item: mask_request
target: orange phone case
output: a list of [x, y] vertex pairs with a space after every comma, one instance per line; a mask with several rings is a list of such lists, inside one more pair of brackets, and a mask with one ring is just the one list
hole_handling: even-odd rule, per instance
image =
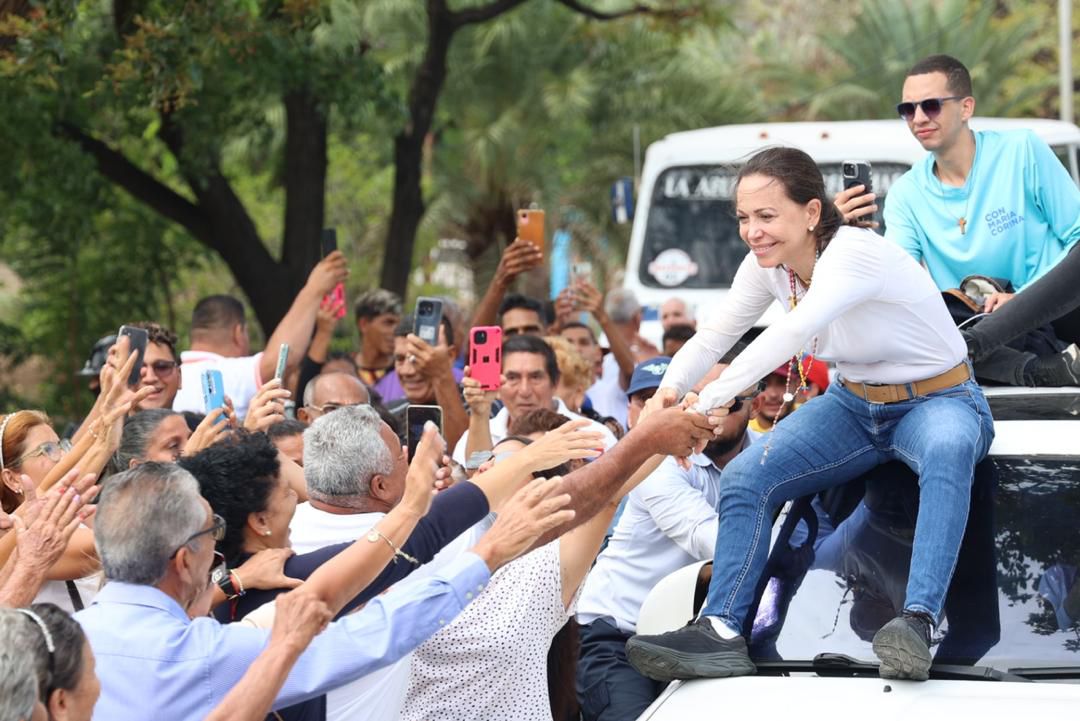
[[543, 253], [545, 245], [544, 226], [544, 211], [537, 209], [524, 209], [518, 211], [517, 220], [518, 236], [531, 243]]

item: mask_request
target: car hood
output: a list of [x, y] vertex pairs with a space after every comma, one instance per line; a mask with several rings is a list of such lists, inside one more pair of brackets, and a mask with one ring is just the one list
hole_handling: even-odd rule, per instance
[[867, 721], [885, 721], [977, 718], [981, 721], [996, 719], [1012, 721], [1022, 718], [1072, 718], [1080, 705], [1080, 683], [1031, 683], [954, 680], [933, 680], [925, 682], [890, 681], [874, 678], [800, 676], [758, 676], [673, 683], [638, 721], [693, 721], [701, 719], [744, 717], [758, 719], [781, 718], [803, 721], [834, 721], [845, 718], [861, 718]]

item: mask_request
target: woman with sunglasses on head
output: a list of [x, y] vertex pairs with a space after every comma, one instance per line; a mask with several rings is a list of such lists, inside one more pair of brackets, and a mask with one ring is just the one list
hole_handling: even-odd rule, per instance
[[791, 148], [772, 148], [754, 155], [740, 171], [736, 186], [736, 209], [741, 237], [751, 250], [737, 272], [717, 322], [702, 328], [673, 359], [652, 404], [682, 396], [778, 299], [788, 314], [765, 330], [693, 402], [700, 413], [724, 414], [735, 394], [791, 358], [785, 402], [791, 403], [807, 379], [799, 357], [804, 353], [836, 364], [841, 380], [776, 424], [769, 436], [740, 454], [724, 469], [712, 582], [700, 618], [682, 629], [657, 636], [636, 636], [627, 643], [628, 658], [640, 672], [657, 680], [743, 675], [755, 672], [742, 634], [758, 580], [767, 559], [771, 515], [783, 502], [842, 484], [885, 462], [899, 459], [920, 474], [921, 501], [903, 614], [879, 629], [873, 643], [883, 677], [926, 680], [931, 661], [929, 646], [932, 629], [939, 621], [967, 518], [974, 465], [986, 455], [994, 433], [989, 408], [967, 362], [964, 342], [930, 277], [905, 251], [869, 230], [847, 226], [826, 193], [821, 171], [807, 154]]

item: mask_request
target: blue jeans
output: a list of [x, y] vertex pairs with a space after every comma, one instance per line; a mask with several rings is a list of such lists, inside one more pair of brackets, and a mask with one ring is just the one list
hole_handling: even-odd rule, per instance
[[763, 439], [740, 453], [723, 471], [719, 508], [720, 521], [711, 586], [701, 614], [718, 617], [735, 632], [741, 632], [756, 586], [767, 560], [771, 521], [777, 508], [785, 501], [819, 492], [849, 481], [889, 460], [901, 460], [919, 475], [920, 501], [904, 608], [924, 612], [939, 620], [967, 520], [974, 467], [987, 453], [994, 435], [992, 416], [981, 389], [973, 380], [932, 394], [893, 404], [871, 404], [837, 382], [774, 427], [767, 457], [761, 462], [767, 439]]

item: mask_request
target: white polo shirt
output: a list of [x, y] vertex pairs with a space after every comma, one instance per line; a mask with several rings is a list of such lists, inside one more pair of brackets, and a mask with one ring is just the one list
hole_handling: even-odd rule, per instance
[[680, 468], [673, 458], [666, 458], [657, 469], [626, 497], [626, 505], [607, 546], [599, 556], [584, 584], [577, 610], [577, 620], [584, 625], [603, 617], [614, 619], [616, 626], [625, 633], [634, 633], [642, 604], [654, 585], [669, 574], [692, 563], [713, 558], [719, 523], [717, 509], [720, 491], [721, 471], [704, 454], [690, 456], [692, 466], [689, 471]]
[[[490, 432], [493, 444], [497, 444], [508, 435], [508, 427], [510, 422], [508, 409], [504, 406], [490, 421]], [[590, 420], [588, 430], [601, 432], [604, 437], [603, 443], [605, 451], [609, 449], [617, 442], [614, 434], [604, 425]], [[469, 433], [467, 429], [455, 447], [453, 455], [453, 459], [460, 464], [464, 465], [467, 460], [465, 456]], [[555, 397], [556, 406], [554, 410], [561, 415], [572, 420], [589, 420], [571, 411], [560, 398]]]
[[215, 369], [221, 371], [226, 395], [231, 399], [238, 418], [243, 419], [246, 415], [249, 403], [256, 394], [263, 383], [260, 370], [262, 353], [244, 357], [227, 357], [207, 351], [183, 351], [181, 355], [181, 386], [174, 400], [173, 410], [180, 411], [206, 412], [202, 388], [202, 375], [205, 370]]

